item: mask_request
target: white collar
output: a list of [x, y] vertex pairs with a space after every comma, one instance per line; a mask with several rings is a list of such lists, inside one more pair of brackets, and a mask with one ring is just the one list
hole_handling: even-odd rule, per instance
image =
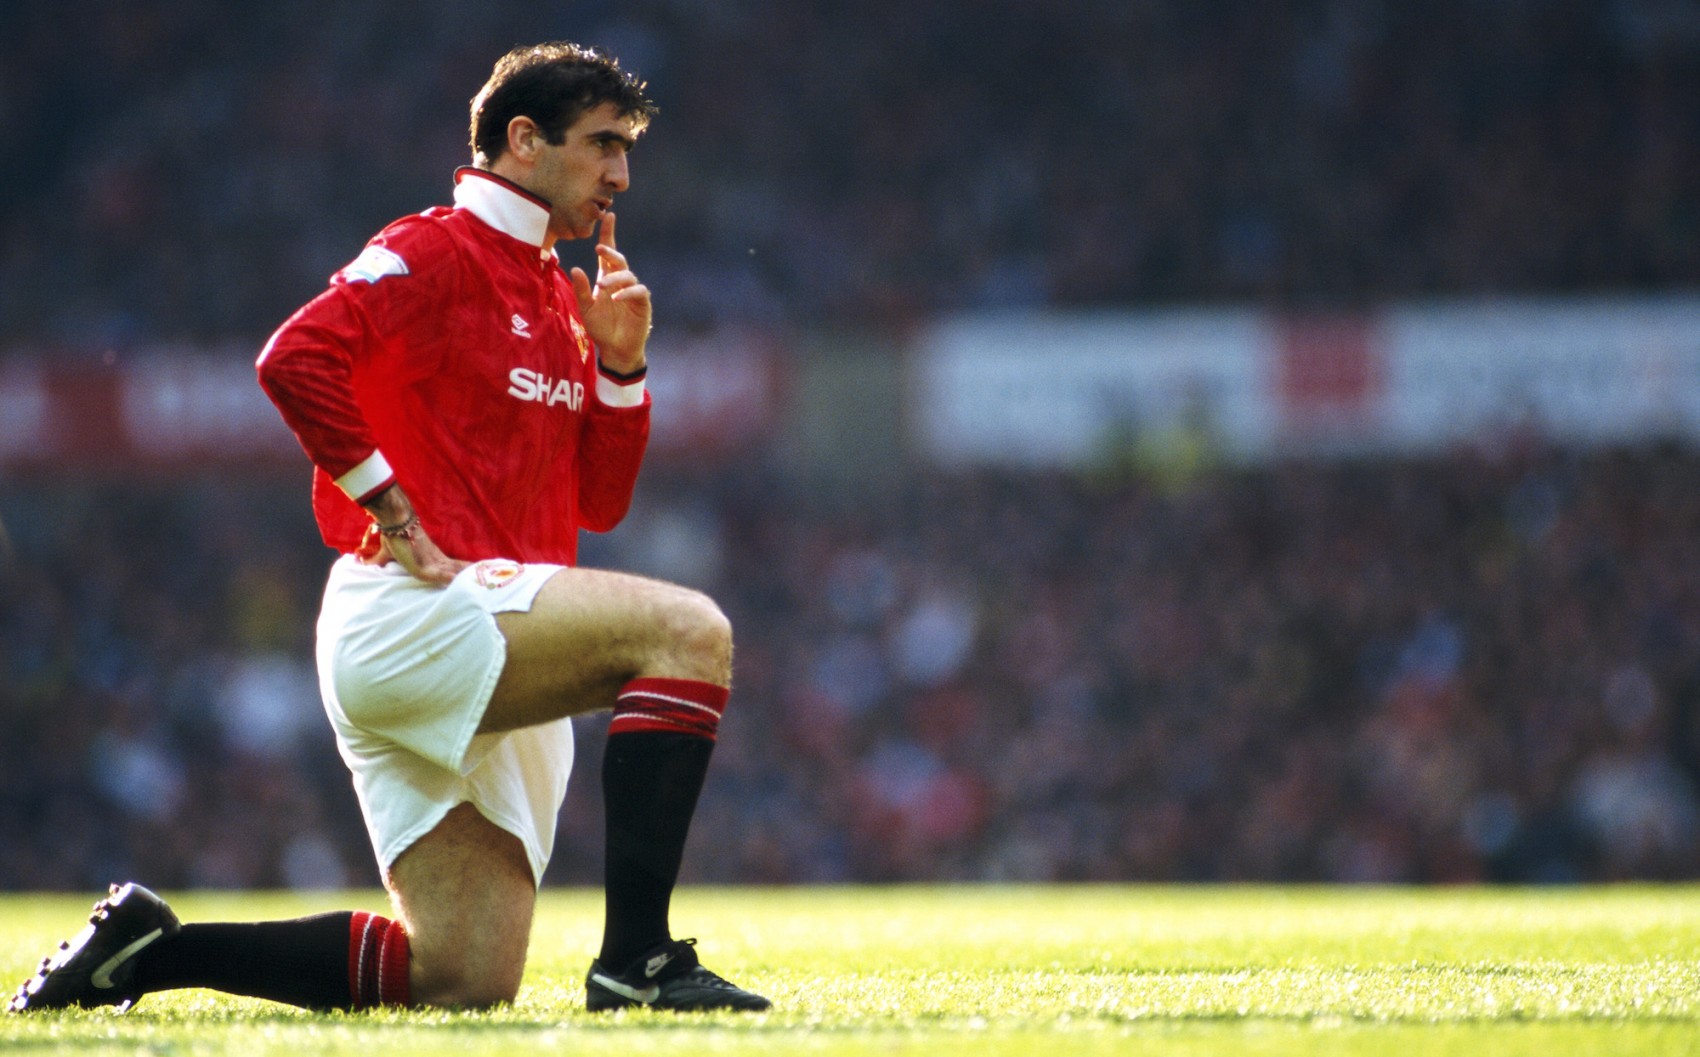
[[488, 171], [471, 167], [460, 167], [455, 174], [454, 200], [456, 208], [465, 209], [491, 227], [518, 240], [539, 248], [540, 256], [546, 258], [551, 254], [546, 245], [550, 209], [548, 203], [508, 180]]

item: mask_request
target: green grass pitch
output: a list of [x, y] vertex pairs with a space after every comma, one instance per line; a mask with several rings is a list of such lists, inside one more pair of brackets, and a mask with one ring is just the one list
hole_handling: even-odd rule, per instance
[[[682, 890], [673, 909], [680, 934], [701, 936], [705, 964], [773, 998], [776, 1011], [765, 1015], [586, 1014], [581, 979], [600, 930], [600, 895], [590, 891], [550, 891], [541, 902], [525, 985], [515, 1006], [485, 1013], [420, 1012], [322, 1015], [197, 990], [150, 996], [125, 1017], [103, 1010], [0, 1018], [0, 1053], [189, 1055], [318, 1054], [754, 1054], [1102, 1055], [1114, 1054], [1700, 1054], [1700, 888], [1685, 886], [1586, 887], [1538, 890], [1230, 887], [1058, 886], [1054, 887], [903, 887]], [[0, 975], [14, 986], [57, 941], [75, 930], [97, 892], [82, 896], [0, 895]], [[336, 895], [167, 894], [184, 920], [257, 919], [342, 907], [385, 908], [377, 892]]]

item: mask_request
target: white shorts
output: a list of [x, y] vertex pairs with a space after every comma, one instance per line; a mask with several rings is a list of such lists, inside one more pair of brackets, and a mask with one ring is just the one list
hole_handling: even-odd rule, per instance
[[539, 885], [552, 851], [557, 819], [573, 760], [573, 733], [568, 719], [500, 734], [476, 734], [506, 659], [506, 643], [495, 622], [495, 613], [528, 610], [544, 583], [563, 566], [494, 560], [474, 563], [443, 588], [413, 578], [399, 564], [367, 565], [346, 554], [331, 568], [317, 629], [317, 662], [324, 704], [350, 772], [380, 868], [386, 874], [398, 856], [461, 802], [471, 802], [486, 818], [522, 841]]

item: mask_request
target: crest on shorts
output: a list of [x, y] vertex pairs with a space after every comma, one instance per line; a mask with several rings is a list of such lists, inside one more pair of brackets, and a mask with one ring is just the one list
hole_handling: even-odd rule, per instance
[[488, 589], [495, 589], [505, 586], [516, 578], [523, 570], [523, 564], [507, 560], [496, 559], [483, 561], [476, 564], [475, 569], [476, 579], [481, 586]]
[[581, 363], [588, 360], [590, 345], [588, 337], [584, 327], [576, 317], [569, 316], [568, 320], [571, 331], [577, 345], [581, 359]]

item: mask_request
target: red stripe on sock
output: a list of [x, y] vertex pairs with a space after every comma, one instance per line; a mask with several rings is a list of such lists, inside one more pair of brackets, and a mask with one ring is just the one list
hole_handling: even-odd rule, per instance
[[350, 1008], [358, 1010], [379, 1005], [410, 1005], [410, 947], [405, 929], [400, 923], [367, 912], [354, 912], [350, 924], [349, 960]]
[[407, 1006], [411, 1004], [410, 982], [410, 946], [407, 933], [402, 923], [390, 921], [385, 928], [379, 952], [377, 990], [378, 1004], [398, 1006]]
[[350, 1008], [357, 1008], [361, 1007], [362, 979], [364, 967], [364, 955], [367, 945], [367, 938], [372, 929], [372, 923], [376, 916], [369, 913], [357, 911], [353, 913], [350, 922], [348, 957], [348, 965]]
[[632, 733], [649, 731], [693, 734], [711, 741], [716, 739], [719, 723], [729, 700], [729, 689], [712, 683], [693, 680], [657, 678], [631, 680], [619, 693], [609, 729], [610, 734]]

